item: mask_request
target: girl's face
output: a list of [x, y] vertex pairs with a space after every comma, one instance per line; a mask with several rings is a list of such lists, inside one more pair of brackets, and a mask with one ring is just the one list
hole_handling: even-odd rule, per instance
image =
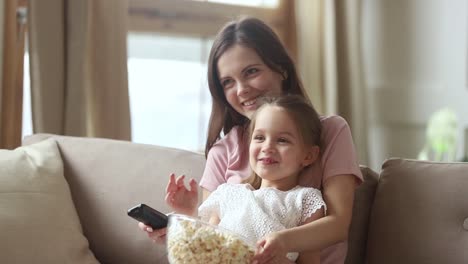
[[257, 113], [255, 124], [251, 139], [249, 151], [250, 164], [254, 172], [262, 178], [262, 187], [274, 187], [281, 190], [288, 190], [296, 186], [299, 173], [306, 166], [314, 162], [318, 155], [318, 147], [306, 147], [295, 124], [288, 114], [284, 109], [274, 106], [267, 106]]
[[218, 61], [217, 68], [220, 82], [223, 87], [226, 98], [229, 104], [240, 114], [250, 119], [255, 110], [258, 108], [260, 102], [259, 98], [267, 96], [272, 97], [276, 97], [282, 94], [282, 84], [283, 76], [268, 67], [253, 49], [236, 44], [230, 48], [221, 55]]

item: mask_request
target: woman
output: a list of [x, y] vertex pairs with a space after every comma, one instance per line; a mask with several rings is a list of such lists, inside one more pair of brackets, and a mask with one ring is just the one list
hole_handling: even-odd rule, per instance
[[[204, 200], [222, 183], [239, 183], [250, 176], [248, 157], [248, 139], [246, 130], [248, 121], [261, 102], [260, 98], [267, 96], [272, 97], [284, 94], [295, 94], [307, 98], [293, 62], [275, 33], [263, 22], [254, 18], [244, 18], [229, 23], [219, 32], [213, 44], [210, 54], [208, 68], [208, 83], [213, 100], [205, 152], [207, 157], [207, 162], [200, 184], [203, 189]], [[328, 209], [325, 217], [304, 225], [303, 236], [308, 237], [307, 243], [299, 243], [293, 246], [298, 252], [313, 250], [322, 250], [321, 259], [322, 263], [344, 263], [347, 247], [346, 243], [352, 212], [354, 193], [355, 188], [362, 180], [349, 127], [345, 120], [338, 116], [321, 117], [322, 129], [321, 145], [322, 149], [320, 161], [311, 166], [301, 175], [300, 184], [320, 189]], [[273, 263], [275, 250], [271, 248], [264, 251], [255, 259], [260, 263]], [[157, 232], [148, 232], [150, 237], [157, 241], [165, 237], [165, 230], [157, 230]], [[140, 229], [153, 231], [140, 223]], [[221, 138], [221, 130], [225, 136]], [[276, 246], [281, 247], [280, 243]]]

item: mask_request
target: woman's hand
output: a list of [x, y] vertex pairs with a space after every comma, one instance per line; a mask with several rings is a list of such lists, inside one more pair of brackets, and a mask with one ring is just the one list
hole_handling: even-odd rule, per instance
[[139, 222], [138, 225], [141, 230], [147, 233], [148, 237], [154, 241], [156, 243], [160, 244], [164, 244], [166, 241], [166, 237], [167, 229], [165, 228], [154, 230], [149, 226], [148, 226], [141, 222]]
[[175, 173], [172, 173], [168, 184], [166, 188], [166, 195], [165, 200], [168, 205], [172, 207], [175, 212], [183, 214], [192, 216], [196, 215], [197, 211], [198, 199], [198, 189], [197, 182], [193, 179], [189, 180], [190, 190], [187, 189], [184, 184], [185, 175], [180, 176], [175, 180]]
[[257, 249], [253, 259], [253, 263], [259, 264], [274, 263], [278, 264], [289, 263], [293, 263], [286, 256], [288, 252], [286, 245], [283, 239], [279, 233], [275, 232], [267, 235], [263, 238], [257, 242]]

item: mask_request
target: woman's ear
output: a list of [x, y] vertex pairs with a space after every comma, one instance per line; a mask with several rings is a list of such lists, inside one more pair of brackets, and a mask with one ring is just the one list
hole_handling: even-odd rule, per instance
[[307, 151], [306, 156], [302, 164], [304, 168], [305, 167], [308, 166], [315, 162], [318, 158], [319, 156], [320, 150], [319, 146], [315, 146], [317, 145], [310, 147]]

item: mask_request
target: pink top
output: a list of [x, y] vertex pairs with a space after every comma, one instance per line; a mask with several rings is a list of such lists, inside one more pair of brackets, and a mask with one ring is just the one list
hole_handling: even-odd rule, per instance
[[[337, 175], [350, 174], [354, 175], [360, 184], [363, 180], [356, 154], [349, 126], [345, 120], [340, 116], [332, 115], [334, 116], [321, 117], [322, 131], [322, 154], [320, 162], [316, 162], [311, 166], [301, 175], [300, 184], [307, 187], [312, 187], [320, 189], [325, 181]], [[218, 186], [224, 183], [240, 183], [250, 176], [250, 172], [248, 152], [248, 144], [247, 140], [242, 140], [243, 132], [241, 127], [234, 127], [227, 135], [214, 144], [208, 154], [207, 161], [204, 173], [200, 182], [201, 187], [211, 192], [215, 190]], [[321, 263], [330, 264], [344, 263], [347, 251], [347, 242], [342, 242], [322, 250]]]

